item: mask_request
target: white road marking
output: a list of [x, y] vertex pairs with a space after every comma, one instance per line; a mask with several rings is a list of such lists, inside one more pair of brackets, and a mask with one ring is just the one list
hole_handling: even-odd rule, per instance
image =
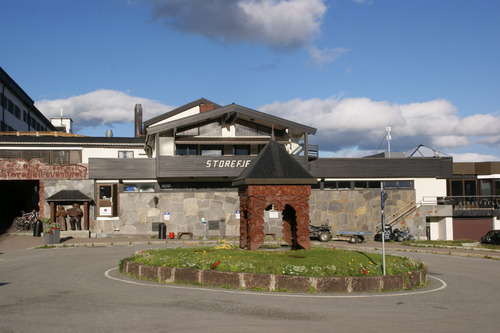
[[357, 295], [359, 294], [351, 295], [350, 294], [344, 295], [323, 295], [325, 294], [317, 295], [303, 295], [279, 293], [267, 292], [267, 293], [248, 291], [234, 290], [230, 290], [214, 288], [213, 289], [198, 287], [191, 287], [183, 285], [162, 284], [160, 283], [155, 284], [138, 281], [132, 281], [111, 276], [110, 272], [119, 268], [115, 267], [107, 270], [104, 274], [107, 278], [118, 281], [131, 284], [152, 287], [170, 288], [181, 289], [204, 291], [224, 293], [230, 293], [248, 295], [274, 297], [284, 297], [307, 298], [363, 298], [386, 297], [397, 297], [414, 295], [423, 294], [440, 291], [447, 287], [447, 283], [442, 279], [429, 275], [426, 277], [436, 280], [442, 284], [440, 286], [430, 290], [417, 290], [406, 292], [402, 292], [396, 293], [386, 292], [378, 294], [367, 294]]

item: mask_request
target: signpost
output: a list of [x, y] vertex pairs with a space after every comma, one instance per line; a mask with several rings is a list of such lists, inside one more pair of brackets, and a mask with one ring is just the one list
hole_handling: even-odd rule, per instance
[[387, 197], [387, 195], [384, 190], [384, 183], [382, 182], [380, 183], [381, 195], [381, 215], [382, 233], [381, 237], [382, 241], [382, 259], [383, 275], [386, 275], [386, 270], [385, 249], [385, 240], [386, 236], [385, 219], [385, 215], [384, 211], [385, 205], [385, 201]]

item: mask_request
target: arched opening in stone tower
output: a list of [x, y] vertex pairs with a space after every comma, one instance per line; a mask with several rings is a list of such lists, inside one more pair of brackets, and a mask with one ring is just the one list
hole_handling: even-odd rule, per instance
[[286, 242], [292, 245], [292, 249], [300, 249], [304, 248], [298, 243], [298, 237], [297, 218], [295, 209], [291, 206], [287, 204], [284, 209], [282, 213], [283, 229], [283, 236]]

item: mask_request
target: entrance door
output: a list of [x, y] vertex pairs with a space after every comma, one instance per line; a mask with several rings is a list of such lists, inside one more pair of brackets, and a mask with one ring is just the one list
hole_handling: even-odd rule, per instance
[[118, 208], [118, 184], [98, 184], [98, 196], [97, 194], [98, 200], [97, 204], [98, 208], [98, 212], [97, 213], [99, 217], [112, 217], [117, 216]]

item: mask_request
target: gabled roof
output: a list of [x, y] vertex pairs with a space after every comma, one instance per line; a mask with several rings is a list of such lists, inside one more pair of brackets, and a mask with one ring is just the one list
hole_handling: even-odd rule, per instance
[[61, 190], [48, 198], [44, 201], [50, 202], [51, 201], [58, 201], [85, 202], [89, 202], [93, 200], [78, 190]]
[[273, 125], [277, 129], [291, 128], [309, 134], [315, 134], [317, 129], [291, 121], [235, 104], [231, 104], [226, 106], [217, 108], [213, 110], [204, 112], [176, 120], [147, 128], [147, 134], [153, 134], [176, 128], [188, 126], [214, 119], [218, 119], [222, 117], [229, 121], [234, 121], [239, 118], [243, 118], [248, 121], [262, 124]]
[[168, 112], [155, 117], [148, 120], [144, 122], [144, 126], [147, 127], [178, 114], [197, 106], [205, 104], [206, 105], [214, 105], [214, 108], [218, 108], [222, 107], [220, 105], [209, 100], [204, 98], [201, 98], [197, 100], [186, 104]]
[[259, 155], [253, 160], [233, 182], [234, 186], [243, 185], [311, 185], [317, 183], [317, 179], [311, 175], [308, 171], [277, 142], [272, 139], [263, 149]]

